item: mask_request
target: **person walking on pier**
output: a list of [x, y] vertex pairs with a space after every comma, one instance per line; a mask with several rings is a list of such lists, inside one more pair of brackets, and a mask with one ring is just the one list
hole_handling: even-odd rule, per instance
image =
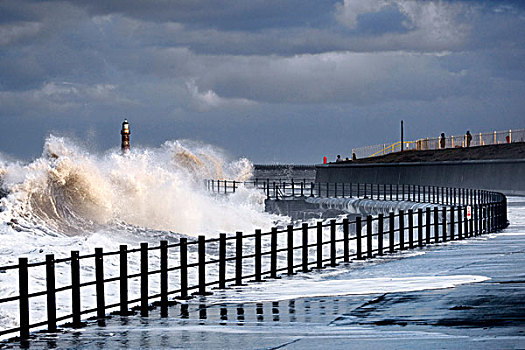
[[444, 149], [446, 145], [446, 142], [445, 133], [441, 133], [440, 142], [440, 149]]
[[472, 140], [472, 136], [469, 130], [468, 129], [465, 136], [466, 142], [466, 147], [470, 147], [471, 142]]

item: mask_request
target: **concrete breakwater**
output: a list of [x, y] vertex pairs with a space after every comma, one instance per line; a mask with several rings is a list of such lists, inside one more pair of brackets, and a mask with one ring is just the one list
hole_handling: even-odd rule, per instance
[[320, 165], [316, 166], [316, 182], [326, 183], [343, 182], [382, 184], [386, 183], [401, 184], [426, 185], [482, 189], [500, 192], [509, 195], [525, 195], [525, 158], [523, 159], [475, 160], [397, 163], [333, 164]]

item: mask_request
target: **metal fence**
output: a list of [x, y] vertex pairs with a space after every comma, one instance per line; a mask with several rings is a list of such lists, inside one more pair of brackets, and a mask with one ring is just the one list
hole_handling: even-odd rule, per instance
[[[441, 204], [432, 208], [394, 212], [385, 215], [358, 217], [354, 220], [344, 219], [339, 222], [332, 220], [327, 223], [320, 221], [313, 225], [307, 223], [283, 228], [274, 227], [268, 232], [220, 234], [218, 238], [206, 239], [204, 235], [195, 239], [182, 237], [175, 242], [161, 241], [160, 245], [151, 247], [146, 243], [141, 243], [139, 248], [130, 249], [122, 244], [119, 251], [103, 252], [103, 248], [96, 248], [94, 254], [82, 255], [73, 250], [68, 258], [56, 259], [50, 253], [45, 261], [29, 263], [27, 258], [21, 257], [16, 265], [0, 267], [0, 271], [18, 270], [19, 295], [1, 297], [0, 303], [19, 302], [19, 327], [0, 331], [0, 335], [19, 332], [21, 340], [29, 338], [31, 329], [46, 327], [49, 332], [56, 332], [58, 322], [70, 321], [67, 326], [81, 328], [83, 315], [94, 314], [101, 323], [110, 309], [123, 316], [138, 311], [142, 317], [148, 316], [151, 304], [160, 307], [161, 318], [168, 316], [168, 306], [176, 299], [185, 299], [195, 295], [210, 295], [210, 287], [216, 286], [220, 289], [253, 281], [258, 282], [266, 278], [277, 278], [280, 273], [293, 274], [336, 265], [341, 262], [366, 259], [401, 250], [476, 236], [501, 229], [507, 226], [505, 195], [488, 191], [436, 187], [405, 185], [384, 185], [352, 184], [348, 189], [358, 195], [410, 199]], [[282, 195], [296, 196], [305, 195], [306, 182], [297, 187], [279, 183], [279, 191], [266, 183], [261, 187], [275, 199]], [[46, 296], [47, 320], [33, 323], [30, 319], [30, 301], [41, 296]], [[46, 290], [29, 291], [29, 269], [45, 267]], [[245, 184], [231, 181], [210, 181], [208, 188], [217, 193], [233, 193]], [[313, 186], [308, 189], [317, 196], [345, 194], [341, 184], [326, 184], [326, 187]], [[60, 264], [69, 268], [71, 284], [58, 288], [55, 284], [55, 268]], [[56, 297], [60, 293], [69, 293], [71, 297], [70, 313], [57, 317]], [[82, 296], [88, 286], [95, 286], [96, 308], [81, 309]], [[109, 276], [105, 272], [105, 258], [116, 255], [120, 261], [119, 274]], [[119, 283], [119, 302], [107, 304], [105, 288], [109, 283]], [[140, 298], [128, 299], [128, 282], [132, 279], [140, 279]], [[95, 280], [81, 281], [81, 262], [94, 270]], [[130, 274], [128, 269], [129, 260], [138, 258], [140, 262], [140, 271]], [[197, 259], [193, 262], [188, 259], [188, 251], [196, 251]], [[217, 271], [216, 279], [209, 280], [208, 268]], [[194, 284], [188, 276], [191, 269], [197, 277]], [[152, 286], [151, 276], [158, 276], [158, 286]], [[175, 277], [177, 288], [170, 289], [169, 284]], [[152, 269], [152, 261], [156, 267]]]
[[[481, 133], [472, 133], [472, 138], [470, 143], [470, 147], [518, 142], [525, 142], [525, 129], [516, 129], [514, 130], [497, 131]], [[440, 137], [428, 138], [424, 138], [413, 141], [404, 141], [403, 146], [403, 150], [433, 150], [447, 148], [452, 148], [467, 147], [467, 139], [466, 135], [456, 135], [452, 136], [445, 136], [445, 147], [440, 147]], [[357, 158], [364, 158], [384, 155], [401, 151], [401, 141], [389, 144], [370, 145], [352, 149], [352, 153], [355, 153]]]

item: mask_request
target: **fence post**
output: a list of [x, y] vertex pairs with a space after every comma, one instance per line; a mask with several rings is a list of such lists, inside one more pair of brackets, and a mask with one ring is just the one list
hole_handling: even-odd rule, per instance
[[425, 219], [426, 223], [425, 228], [426, 234], [425, 241], [426, 245], [430, 244], [430, 238], [431, 226], [430, 228], [431, 220], [431, 211], [430, 207], [427, 207], [426, 210]]
[[464, 213], [463, 212], [464, 222], [464, 234], [465, 238], [466, 238], [470, 237], [469, 226], [469, 221], [466, 214], [466, 205], [463, 209]]
[[360, 184], [358, 181], [357, 186], [357, 198], [361, 197], [360, 196]]
[[463, 239], [463, 229], [462, 212], [462, 205], [458, 206], [457, 215], [458, 213], [458, 239]]
[[434, 239], [435, 243], [439, 243], [439, 217], [438, 208], [436, 205], [434, 208]]
[[56, 324], [56, 301], [55, 274], [55, 262], [53, 254], [46, 254], [46, 281], [47, 309], [47, 313], [48, 321], [47, 319], [48, 332], [56, 332], [57, 327]]
[[310, 193], [311, 191], [310, 196], [310, 197], [314, 197], [314, 193], [315, 183], [313, 182], [311, 182]]
[[317, 224], [317, 239], [316, 243], [317, 247], [317, 269], [319, 269], [323, 268], [322, 262], [323, 254], [322, 233], [323, 230], [322, 225], [322, 221], [318, 221]]
[[367, 258], [373, 258], [372, 238], [372, 225], [373, 227], [372, 221], [372, 217], [373, 216], [369, 215], [367, 217], [367, 239], [366, 237], [367, 245]]
[[308, 266], [308, 231], [309, 227], [307, 223], [302, 223], [302, 272], [307, 272], [309, 271]]
[[140, 300], [141, 298], [140, 311], [141, 317], [148, 317], [148, 286], [149, 282], [148, 269], [148, 243], [140, 243], [140, 256], [141, 256], [140, 260], [141, 264], [140, 275], [141, 275], [140, 280], [141, 289], [140, 290]]
[[352, 189], [353, 191], [353, 185], [354, 184], [350, 183], [350, 191], [349, 195], [351, 199], [353, 196]]
[[29, 313], [28, 280], [28, 258], [19, 258], [19, 296], [20, 330], [20, 339], [29, 339]]
[[199, 282], [198, 287], [198, 291], [195, 295], [209, 295], [212, 293], [206, 292], [206, 258], [205, 254], [206, 243], [204, 235], [199, 235], [198, 238], [198, 276]]
[[383, 184], [383, 200], [387, 201], [385, 200], [387, 200], [386, 184]]
[[242, 276], [243, 244], [243, 237], [242, 232], [236, 232], [236, 248], [235, 269], [235, 286], [242, 286]]
[[447, 212], [446, 207], [443, 207], [442, 210], [442, 236], [443, 242], [446, 242], [447, 240], [447, 225], [446, 214]]
[[330, 221], [330, 257], [331, 263], [330, 261], [330, 266], [333, 267], [337, 266], [336, 261], [336, 220], [334, 219]]
[[377, 245], [378, 255], [381, 256], [383, 255], [383, 242], [384, 226], [383, 219], [384, 221], [384, 216], [381, 212], [378, 216], [377, 241]]
[[294, 255], [293, 248], [293, 225], [288, 225], [287, 228], [287, 275], [293, 275], [294, 273], [293, 260]]
[[277, 278], [277, 229], [276, 227], [272, 227], [271, 232], [271, 239], [270, 266], [270, 278]]
[[392, 253], [394, 252], [395, 238], [394, 232], [395, 226], [394, 212], [390, 212], [389, 215], [389, 252]]
[[405, 249], [404, 244], [405, 239], [404, 234], [405, 229], [404, 224], [404, 210], [399, 210], [399, 236], [400, 250], [404, 250]]
[[[261, 230], [256, 228], [255, 233], [255, 259], [254, 263], [255, 269], [255, 281], [257, 282], [261, 282], [262, 280], [261, 276], [262, 264], [262, 247]], [[224, 239], [225, 241], [225, 236]], [[224, 256], [225, 258], [225, 253]]]
[[356, 259], [358, 260], [362, 260], [362, 249], [361, 245], [362, 227], [362, 219], [359, 215], [359, 217], [356, 217]]
[[390, 192], [389, 190], [389, 196], [391, 202], [393, 198], [393, 186], [391, 183], [389, 187]]
[[164, 240], [160, 242], [160, 291], [161, 297], [160, 301], [161, 311], [161, 317], [168, 317], [168, 246], [168, 242]]
[[349, 261], [349, 222], [348, 218], [344, 218], [346, 219], [343, 219], [343, 261], [346, 263], [350, 262]]
[[105, 317], [105, 307], [104, 284], [103, 259], [103, 248], [95, 248], [95, 264], [96, 286], [96, 294], [97, 314], [97, 318], [101, 319]]
[[180, 296], [182, 300], [188, 298], [188, 284], [187, 249], [187, 238], [182, 237], [184, 238], [180, 238], [179, 244], [180, 254], [180, 286], [181, 294]]
[[409, 209], [408, 212], [408, 219], [409, 237], [409, 247], [411, 250], [414, 246], [414, 239], [413, 235], [414, 233], [413, 214], [413, 209]]
[[79, 255], [79, 251], [71, 251], [71, 281], [72, 305], [72, 327], [76, 328], [81, 326], [81, 306], [80, 283], [80, 272]]
[[422, 208], [419, 208], [418, 211], [418, 246], [421, 247], [423, 246], [423, 212]]
[[455, 238], [455, 224], [456, 226], [455, 219], [455, 213], [456, 209], [453, 205], [450, 209], [450, 240], [454, 240]]
[[120, 267], [120, 276], [119, 280], [120, 296], [120, 314], [125, 316], [128, 312], [128, 290], [127, 265], [128, 267], [127, 258], [127, 245], [120, 245], [119, 249]]
[[[218, 268], [219, 280], [219, 284], [218, 288], [221, 289], [225, 289], [226, 287], [226, 234], [224, 233], [220, 233], [219, 236], [219, 264]], [[256, 260], [257, 258], [257, 252], [256, 254]], [[256, 251], [257, 249], [257, 244], [256, 246]]]

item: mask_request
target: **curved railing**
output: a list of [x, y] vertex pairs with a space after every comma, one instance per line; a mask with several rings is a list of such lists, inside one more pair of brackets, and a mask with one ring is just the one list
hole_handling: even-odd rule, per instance
[[[266, 278], [277, 278], [280, 273], [293, 274], [348, 262], [355, 259], [359, 260], [447, 241], [463, 239], [497, 231], [507, 226], [506, 199], [502, 194], [488, 191], [427, 186], [351, 184], [310, 184], [299, 182], [273, 184], [268, 181], [239, 182], [237, 181], [206, 181], [207, 189], [217, 193], [234, 193], [241, 187], [258, 188], [271, 199], [278, 199], [311, 196], [361, 196], [384, 200], [411, 200], [437, 205], [423, 209], [393, 212], [386, 215], [359, 217], [349, 220], [310, 223], [304, 222], [297, 226], [273, 227], [268, 233], [257, 230], [251, 233], [220, 234], [217, 239], [200, 236], [196, 239], [187, 237], [174, 238], [173, 242], [163, 241], [156, 247], [143, 242], [139, 248], [128, 249], [127, 245], [121, 245], [118, 251], [106, 252], [97, 247], [94, 254], [80, 255], [78, 251], [72, 251], [70, 257], [55, 259], [54, 255], [48, 254], [45, 261], [30, 262], [24, 257], [19, 258], [18, 264], [0, 267], [1, 272], [18, 271], [19, 295], [0, 297], [0, 305], [11, 302], [18, 303], [20, 326], [0, 331], [0, 335], [19, 333], [22, 339], [29, 338], [31, 329], [46, 327], [48, 331], [56, 332], [58, 322], [71, 321], [63, 326], [82, 327], [82, 316], [92, 314], [101, 322], [109, 311], [125, 315], [139, 311], [142, 317], [148, 316], [151, 304], [160, 307], [161, 317], [167, 317], [169, 305], [176, 299], [185, 299], [195, 295], [208, 295], [210, 287], [226, 288], [228, 284], [237, 285], [253, 281], [258, 282]], [[45, 267], [46, 289], [37, 291], [29, 291], [29, 269]], [[45, 320], [30, 322], [30, 301], [45, 295], [47, 314]], [[58, 265], [69, 269], [71, 284], [56, 288], [55, 272]], [[56, 297], [64, 293], [70, 293], [70, 305], [65, 314], [57, 315]], [[118, 302], [106, 303], [107, 285], [118, 283]], [[108, 259], [118, 260], [119, 273], [109, 276], [103, 272]], [[81, 308], [88, 287], [95, 287], [93, 307]], [[140, 283], [139, 297], [129, 299], [129, 281], [138, 279]], [[86, 279], [80, 266], [94, 268], [95, 279]], [[130, 274], [129, 261], [140, 261], [138, 270]], [[177, 287], [170, 288], [170, 282]]]

